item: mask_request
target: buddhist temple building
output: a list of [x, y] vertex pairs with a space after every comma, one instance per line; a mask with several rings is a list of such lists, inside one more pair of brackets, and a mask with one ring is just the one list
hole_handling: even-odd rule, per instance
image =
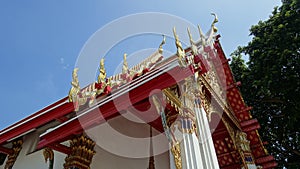
[[[199, 26], [199, 39], [194, 41], [188, 28], [187, 33], [191, 42], [187, 48], [183, 48], [175, 28], [173, 28], [175, 42], [166, 42], [165, 37], [154, 53], [138, 64], [132, 67], [128, 67], [127, 58], [125, 54], [121, 73], [108, 77], [105, 68], [105, 60], [99, 58], [99, 73], [98, 78], [87, 86], [80, 86], [77, 74], [81, 69], [75, 68], [72, 75], [72, 83], [68, 96], [38, 111], [18, 122], [0, 131], [0, 169], [7, 169], [91, 169], [196, 169], [267, 169], [276, 167], [276, 163], [265, 147], [266, 142], [261, 140], [258, 130], [260, 126], [259, 122], [250, 115], [251, 107], [246, 106], [239, 88], [240, 83], [235, 81], [227, 59], [220, 44], [220, 37], [215, 26], [217, 19], [216, 17], [207, 33], [203, 34]], [[175, 43], [177, 51], [172, 55], [165, 58], [162, 46], [166, 43]]]

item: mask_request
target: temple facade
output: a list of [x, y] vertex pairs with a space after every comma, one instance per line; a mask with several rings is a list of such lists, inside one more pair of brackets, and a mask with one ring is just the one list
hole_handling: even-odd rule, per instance
[[75, 68], [72, 75], [72, 85], [68, 96], [0, 131], [0, 169], [28, 169], [41, 168], [56, 169], [62, 168], [67, 169], [139, 169], [143, 168], [147, 169], [239, 169], [264, 169], [273, 168], [277, 165], [273, 157], [266, 150], [258, 132], [260, 125], [250, 114], [251, 108], [246, 105], [238, 88], [240, 83], [235, 81], [227, 59], [222, 49], [215, 25], [217, 18], [215, 18], [208, 33], [204, 34], [199, 27], [200, 40], [194, 41], [188, 28], [187, 34], [190, 39], [190, 46], [184, 49], [174, 27], [173, 31], [177, 52], [172, 56], [165, 58], [163, 54], [163, 46], [166, 42], [165, 37], [156, 51], [140, 63], [132, 67], [128, 67], [127, 58], [125, 54], [121, 73], [107, 77], [105, 67], [105, 59], [100, 60], [98, 80], [85, 87], [80, 86], [77, 75], [79, 69]]

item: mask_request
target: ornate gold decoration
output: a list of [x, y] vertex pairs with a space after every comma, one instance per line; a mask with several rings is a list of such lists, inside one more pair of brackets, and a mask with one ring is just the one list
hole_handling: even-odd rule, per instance
[[250, 141], [247, 140], [247, 134], [241, 131], [238, 131], [236, 134], [236, 138], [235, 138], [238, 149], [239, 149], [245, 152], [251, 152], [250, 145]]
[[193, 41], [191, 33], [189, 28], [187, 28], [188, 33], [190, 41], [191, 46], [192, 54], [196, 56], [197, 55], [199, 54], [198, 49], [195, 42]]
[[12, 169], [13, 166], [22, 148], [23, 142], [24, 141], [20, 139], [20, 140], [15, 141], [11, 144], [13, 144], [12, 147], [13, 153], [9, 155], [5, 165], [4, 169]]
[[211, 95], [211, 100], [214, 99], [218, 104], [221, 108], [228, 116], [232, 121], [238, 129], [241, 129], [240, 125], [237, 119], [232, 113], [233, 112], [228, 106], [226, 100], [225, 100], [218, 94], [216, 92], [208, 82], [206, 77], [208, 76], [206, 75], [200, 75], [198, 78], [198, 83], [202, 83], [203, 85], [208, 91]]
[[225, 120], [223, 116], [222, 118], [222, 121], [224, 124], [230, 136], [231, 140], [232, 140], [235, 147], [236, 148], [237, 147], [235, 139], [235, 131], [233, 127], [228, 123], [226, 119]]
[[90, 165], [93, 157], [96, 152], [94, 150], [95, 142], [86, 136], [82, 135], [80, 136], [75, 138], [70, 141], [70, 144], [71, 152], [65, 159], [64, 169], [68, 169], [73, 167], [77, 167], [81, 169], [90, 169]]
[[174, 157], [174, 158], [176, 169], [182, 169], [182, 165], [181, 152], [180, 144], [179, 142], [175, 142], [172, 146], [171, 151]]
[[170, 89], [164, 89], [163, 92], [165, 94], [168, 104], [169, 102], [171, 106], [174, 107], [176, 111], [179, 111], [180, 110], [182, 106], [182, 102], [178, 99], [178, 97], [171, 92]]
[[214, 32], [216, 33], [218, 30], [216, 26], [215, 27], [215, 23], [219, 22], [218, 21], [217, 15], [214, 13], [212, 13], [210, 14], [214, 16], [214, 20], [211, 26], [212, 27]]
[[201, 41], [203, 47], [204, 47], [206, 43], [206, 39], [204, 33], [203, 33], [201, 28], [199, 24], [198, 27], [198, 29]]
[[72, 75], [72, 80], [71, 84], [72, 86], [69, 92], [69, 102], [73, 102], [77, 101], [79, 92], [80, 92], [80, 87], [78, 79], [78, 73], [77, 75], [78, 69], [79, 68], [74, 68]]
[[124, 53], [123, 58], [123, 64], [122, 73], [124, 74], [128, 74], [128, 66], [127, 59], [127, 55], [128, 54]]
[[163, 39], [160, 45], [159, 46], [158, 50], [161, 55], [163, 53], [163, 49], [162, 46], [166, 43], [166, 39], [165, 35], [161, 35], [163, 36]]
[[186, 66], [185, 57], [185, 52], [183, 48], [182, 47], [181, 43], [177, 34], [176, 33], [176, 29], [174, 26], [173, 30], [174, 38], [175, 38], [175, 42], [177, 50], [178, 61], [180, 65], [180, 66], [184, 67]]
[[211, 121], [211, 103], [207, 96], [206, 95], [204, 87], [204, 86], [201, 82], [199, 90], [199, 96], [201, 100], [201, 104], [202, 102], [201, 106], [203, 106], [204, 110], [205, 110], [207, 118], [208, 118], [208, 121]]
[[54, 153], [52, 149], [47, 147], [47, 149], [46, 147], [43, 151], [43, 154], [46, 164], [49, 159], [49, 165], [48, 169], [53, 169], [54, 165], [53, 167], [54, 163]]
[[219, 80], [217, 76], [215, 71], [211, 70], [206, 73], [202, 75], [204, 76], [202, 77], [205, 77], [207, 81], [216, 93], [217, 94], [218, 94], [221, 99], [223, 95], [223, 90], [220, 85], [219, 82]]
[[103, 57], [100, 61], [100, 63], [99, 72], [100, 72], [98, 76], [98, 83], [100, 84], [101, 83], [105, 83], [106, 81], [106, 71], [104, 65], [104, 59]]
[[240, 155], [241, 155], [243, 164], [241, 165], [244, 166], [246, 168], [247, 168], [247, 164], [254, 164], [254, 159], [252, 155], [252, 153], [250, 147], [250, 142], [247, 138], [247, 134], [241, 131], [237, 131], [235, 137], [236, 146]]
[[46, 163], [48, 160], [50, 161], [54, 159], [54, 153], [52, 149], [47, 147], [47, 149], [46, 147], [43, 151], [43, 155]]

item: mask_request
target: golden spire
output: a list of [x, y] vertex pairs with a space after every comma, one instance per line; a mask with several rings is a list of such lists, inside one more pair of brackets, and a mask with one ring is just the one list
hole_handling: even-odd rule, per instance
[[106, 72], [104, 64], [104, 59], [103, 57], [100, 61], [100, 63], [99, 72], [100, 72], [98, 76], [98, 83], [105, 83], [106, 81]]
[[205, 46], [205, 35], [204, 35], [200, 26], [199, 24], [198, 26], [198, 30], [199, 32], [202, 45]]
[[185, 65], [183, 61], [185, 58], [185, 53], [184, 48], [183, 50], [180, 40], [179, 42], [179, 38], [177, 34], [176, 33], [176, 29], [174, 26], [173, 30], [175, 41], [176, 46], [177, 50], [177, 55], [179, 60], [179, 64], [182, 66], [183, 66]]
[[122, 72], [123, 74], [127, 74], [128, 72], [128, 66], [127, 59], [127, 55], [128, 54], [124, 53], [123, 60], [123, 65]]
[[192, 51], [193, 55], [198, 55], [198, 53], [199, 55], [198, 50], [196, 46], [194, 41], [193, 41], [191, 33], [189, 27], [187, 29], [190, 41]]
[[165, 35], [161, 35], [163, 36], [163, 39], [160, 45], [159, 44], [159, 49], [158, 50], [161, 55], [163, 53], [163, 49], [162, 46], [166, 43], [166, 39]]
[[79, 69], [78, 68], [74, 68], [72, 75], [72, 80], [71, 84], [72, 86], [69, 92], [69, 102], [72, 102], [76, 100], [73, 100], [77, 98], [77, 94], [80, 92], [80, 88], [79, 84], [78, 77], [77, 73]]
[[214, 32], [216, 33], [218, 30], [216, 26], [215, 28], [215, 23], [219, 22], [218, 21], [217, 15], [214, 13], [212, 13], [210, 14], [214, 16], [214, 20], [211, 26], [212, 26]]

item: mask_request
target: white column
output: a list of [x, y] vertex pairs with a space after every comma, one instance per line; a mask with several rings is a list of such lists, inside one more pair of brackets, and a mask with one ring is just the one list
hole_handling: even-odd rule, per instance
[[195, 131], [192, 125], [194, 122], [192, 119], [187, 117], [188, 118], [182, 118], [181, 121], [181, 127], [183, 132], [182, 143], [182, 148], [183, 150], [181, 155], [183, 160], [183, 168], [190, 169], [200, 169], [204, 168], [203, 165], [201, 158], [202, 159], [201, 155], [200, 150], [198, 139], [196, 136]]
[[[205, 168], [211, 168], [218, 169], [219, 167], [216, 153], [213, 142], [212, 137], [210, 130], [207, 116], [205, 110], [201, 107], [197, 107], [197, 106], [194, 109], [197, 119], [197, 129], [199, 141], [200, 149], [201, 153], [203, 158], [202, 157], [203, 164]], [[195, 104], [196, 105], [197, 105], [197, 103]]]

